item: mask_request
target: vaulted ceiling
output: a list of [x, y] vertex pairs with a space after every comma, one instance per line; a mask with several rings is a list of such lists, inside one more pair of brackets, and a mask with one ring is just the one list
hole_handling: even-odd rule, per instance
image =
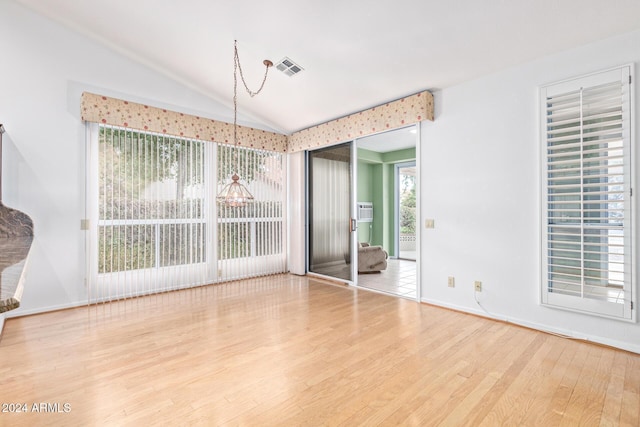
[[241, 63], [250, 87], [258, 88], [264, 71], [262, 59], [270, 59], [275, 63], [288, 56], [305, 70], [291, 77], [272, 68], [263, 94], [253, 98], [241, 92], [239, 102], [242, 113], [275, 130], [289, 133], [426, 89], [436, 90], [557, 52], [618, 34], [640, 29], [640, 1], [636, 0], [327, 0], [320, 1], [296, 0], [257, 1], [252, 0], [17, 0], [23, 4], [47, 16], [228, 106], [232, 107], [233, 69], [233, 40], [238, 39]]

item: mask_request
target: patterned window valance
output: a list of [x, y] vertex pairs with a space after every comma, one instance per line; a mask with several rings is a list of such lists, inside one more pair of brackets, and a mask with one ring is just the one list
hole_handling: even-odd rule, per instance
[[[215, 120], [167, 110], [136, 103], [85, 92], [82, 96], [81, 103], [81, 116], [84, 121], [100, 123], [166, 134], [216, 142], [233, 144], [233, 124]], [[238, 146], [261, 149], [279, 152], [286, 152], [288, 148], [288, 139], [286, 135], [265, 131], [243, 126], [238, 126]]]
[[[433, 96], [428, 90], [419, 93], [294, 133], [289, 136], [238, 125], [238, 146], [256, 148], [279, 152], [295, 152], [350, 140], [420, 122], [434, 119], [434, 107]], [[109, 97], [84, 92], [81, 101], [81, 114], [84, 121], [100, 123], [184, 137], [233, 144], [233, 124], [186, 114]]]
[[384, 131], [402, 127], [425, 120], [434, 120], [434, 107], [433, 96], [428, 90], [338, 119], [315, 126], [292, 134], [289, 138], [289, 153], [319, 147], [366, 136]]

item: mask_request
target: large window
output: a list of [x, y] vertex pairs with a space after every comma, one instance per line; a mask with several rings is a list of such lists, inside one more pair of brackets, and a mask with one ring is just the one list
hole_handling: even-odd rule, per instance
[[92, 299], [119, 298], [204, 283], [210, 279], [206, 266], [212, 255], [209, 236], [210, 210], [205, 197], [210, 187], [207, 177], [210, 149], [205, 142], [100, 125], [97, 130], [96, 158], [97, 182], [97, 226], [94, 232], [96, 274], [93, 278]]
[[543, 87], [541, 93], [542, 140], [543, 148], [543, 267], [542, 304], [623, 319], [633, 319], [634, 290], [632, 286], [631, 181], [631, 133], [630, 66]]
[[[283, 214], [285, 181], [282, 154], [261, 150], [239, 148], [208, 142], [103, 125], [90, 125], [92, 150], [89, 178], [91, 222], [89, 275], [90, 279], [90, 301], [115, 299], [238, 278], [286, 272], [286, 255]], [[218, 190], [227, 183], [233, 172], [237, 172], [255, 197], [254, 203], [242, 208], [230, 208], [216, 203], [215, 198]]]

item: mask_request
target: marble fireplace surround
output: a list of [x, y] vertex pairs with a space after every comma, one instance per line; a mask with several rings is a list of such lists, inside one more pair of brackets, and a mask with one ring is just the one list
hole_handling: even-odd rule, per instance
[[33, 223], [29, 216], [17, 210], [9, 208], [2, 203], [2, 136], [4, 129], [0, 123], [0, 314], [15, 309], [19, 307], [23, 291], [25, 275], [29, 252], [33, 239]]

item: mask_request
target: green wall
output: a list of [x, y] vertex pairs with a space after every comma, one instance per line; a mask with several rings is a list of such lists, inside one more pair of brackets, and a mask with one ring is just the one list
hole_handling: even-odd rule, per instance
[[363, 149], [358, 149], [358, 202], [373, 202], [374, 216], [373, 223], [359, 223], [358, 234], [359, 242], [369, 242], [373, 245], [379, 245], [389, 252], [390, 256], [396, 256], [394, 229], [395, 216], [394, 201], [395, 177], [395, 164], [403, 162], [415, 160], [415, 148], [411, 148], [384, 153], [379, 153]]

